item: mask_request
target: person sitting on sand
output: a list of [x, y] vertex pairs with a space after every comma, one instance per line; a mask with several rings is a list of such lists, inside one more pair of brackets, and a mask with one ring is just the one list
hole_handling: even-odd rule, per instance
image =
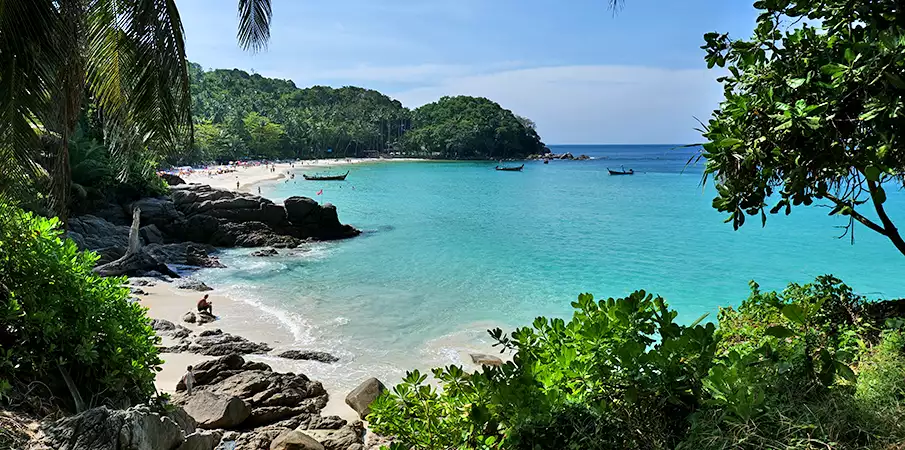
[[187, 372], [183, 376], [181, 381], [184, 383], [188, 395], [191, 395], [194, 383], [195, 383], [195, 379], [192, 371], [193, 369], [190, 364], [187, 368]]
[[200, 313], [204, 313], [212, 315], [212, 303], [208, 300], [209, 296], [206, 294], [197, 304], [197, 308]]

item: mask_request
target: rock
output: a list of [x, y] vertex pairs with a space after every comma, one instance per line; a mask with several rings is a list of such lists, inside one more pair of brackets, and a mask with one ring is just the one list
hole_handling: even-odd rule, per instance
[[363, 437], [364, 433], [364, 427], [361, 421], [357, 421], [354, 423], [343, 427], [337, 430], [308, 430], [306, 433], [324, 446], [325, 450], [347, 450], [357, 445], [362, 447], [364, 443]]
[[500, 366], [504, 363], [501, 359], [495, 356], [483, 354], [470, 354], [473, 363], [482, 365], [495, 366]]
[[152, 319], [151, 326], [153, 330], [158, 331], [171, 331], [176, 329], [176, 325], [172, 322], [164, 319]]
[[269, 248], [265, 249], [254, 251], [250, 253], [250, 256], [257, 257], [264, 257], [277, 256], [279, 253], [274, 249]]
[[176, 175], [172, 174], [165, 173], [161, 173], [160, 176], [169, 186], [183, 185], [187, 183], [180, 177]]
[[116, 225], [101, 218], [91, 215], [85, 215], [70, 219], [68, 224], [70, 232], [78, 234], [84, 246], [79, 248], [83, 250], [87, 249], [94, 250], [113, 246], [120, 247], [124, 249], [128, 247], [129, 226]]
[[201, 292], [214, 290], [211, 288], [201, 281], [199, 280], [188, 278], [183, 278], [176, 282], [175, 287], [179, 289], [192, 290]]
[[156, 283], [150, 279], [137, 277], [129, 278], [129, 284], [133, 286], [145, 286], [152, 287], [156, 285]]
[[179, 278], [180, 276], [166, 265], [160, 262], [144, 251], [139, 251], [124, 259], [120, 259], [95, 267], [94, 272], [102, 276], [142, 276], [152, 272], [157, 272], [173, 278]]
[[191, 323], [193, 324], [197, 322], [197, 317], [195, 313], [191, 311], [189, 311], [183, 315], [182, 320], [187, 323]]
[[175, 450], [185, 439], [184, 432], [174, 420], [151, 411], [147, 406], [142, 405], [123, 410], [111, 410], [106, 407], [98, 407], [73, 416], [66, 417], [44, 425], [32, 449], [77, 450]]
[[307, 435], [297, 430], [291, 430], [279, 435], [270, 445], [270, 450], [325, 450], [325, 447], [314, 439]]
[[126, 247], [116, 246], [107, 247], [91, 250], [98, 254], [99, 258], [96, 264], [101, 265], [109, 263], [118, 259], [125, 255], [126, 251]]
[[184, 406], [185, 411], [197, 421], [199, 429], [231, 429], [237, 427], [250, 416], [250, 410], [244, 401], [237, 397], [224, 395], [205, 390], [198, 390], [189, 396]]
[[153, 224], [142, 227], [140, 230], [140, 235], [145, 245], [152, 244], [163, 244], [164, 240], [163, 236], [161, 232], [156, 225]]
[[[203, 333], [190, 344], [187, 350], [194, 353], [212, 356], [221, 356], [235, 354], [261, 354], [266, 353], [272, 350], [266, 343], [256, 343], [248, 340], [243, 337], [222, 332], [219, 328], [216, 330], [208, 330]], [[206, 314], [199, 314], [199, 316], [206, 316]]]
[[140, 222], [145, 225], [153, 224], [164, 229], [170, 224], [184, 218], [183, 213], [176, 209], [175, 204], [170, 199], [164, 198], [143, 198], [130, 204], [129, 210], [133, 211], [137, 208], [141, 209]]
[[216, 257], [209, 255], [217, 250], [211, 246], [189, 242], [183, 242], [164, 245], [158, 244], [151, 244], [142, 248], [142, 251], [148, 254], [161, 263], [177, 265], [210, 268], [225, 268]]
[[189, 217], [184, 221], [174, 223], [170, 228], [172, 234], [184, 240], [199, 243], [203, 243], [215, 245], [220, 245], [211, 238], [217, 235], [220, 228], [220, 220], [205, 214], [198, 214]]
[[284, 205], [287, 215], [288, 220], [293, 223], [298, 224], [305, 223], [307, 218], [312, 212], [320, 209], [320, 206], [316, 200], [306, 197], [293, 196], [284, 200]]
[[326, 363], [331, 363], [339, 361], [339, 358], [329, 353], [317, 351], [303, 350], [289, 350], [276, 355], [279, 357], [287, 359], [300, 360], [311, 360]]
[[[214, 359], [201, 362], [193, 366], [193, 372], [197, 386], [202, 386], [210, 384], [214, 384], [238, 372], [245, 364], [245, 360], [239, 355], [234, 354]], [[185, 387], [181, 379], [176, 388], [177, 392], [185, 391]]]
[[351, 226], [340, 224], [335, 207], [329, 203], [321, 205], [308, 197], [288, 197], [284, 202], [288, 220], [302, 231], [303, 235], [325, 240], [342, 239], [359, 235], [360, 231]]
[[185, 436], [185, 441], [175, 450], [213, 450], [221, 440], [223, 434], [219, 431], [198, 431]]
[[375, 378], [369, 378], [362, 383], [347, 395], [345, 401], [350, 407], [358, 413], [361, 419], [365, 419], [370, 412], [370, 405], [386, 388], [384, 384]]
[[195, 432], [197, 428], [197, 422], [181, 407], [177, 405], [172, 405], [171, 410], [169, 407], [166, 416], [176, 422], [179, 426], [187, 435]]
[[147, 295], [149, 294], [145, 291], [139, 288], [131, 287], [130, 289], [130, 293], [133, 295]]

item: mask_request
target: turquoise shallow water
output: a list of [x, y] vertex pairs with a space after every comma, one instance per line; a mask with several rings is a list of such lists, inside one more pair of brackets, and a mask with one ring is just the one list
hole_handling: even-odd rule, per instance
[[[205, 271], [203, 277], [235, 296], [266, 309], [274, 325], [292, 329], [299, 346], [335, 352], [344, 360], [335, 365], [310, 364], [301, 368], [313, 377], [344, 389], [365, 376], [374, 375], [395, 383], [405, 368], [426, 368], [440, 364], [461, 363], [466, 350], [489, 350], [483, 329], [494, 326], [509, 328], [530, 323], [538, 315], [568, 317], [571, 302], [580, 292], [591, 292], [599, 297], [620, 296], [640, 288], [663, 296], [685, 322], [741, 301], [748, 294], [748, 281], [754, 279], [764, 288], [779, 289], [791, 281], [806, 282], [823, 273], [836, 274], [861, 293], [874, 297], [905, 296], [905, 259], [882, 237], [858, 227], [855, 244], [836, 238], [841, 221], [826, 216], [826, 208], [796, 209], [791, 216], [770, 216], [764, 229], [756, 217], [737, 232], [710, 205], [714, 189], [700, 187], [701, 167], [684, 168], [690, 150], [674, 150], [667, 146], [554, 147], [555, 152], [587, 153], [599, 159], [583, 162], [528, 162], [523, 173], [495, 172], [491, 162], [384, 163], [353, 166], [346, 182], [307, 182], [300, 179], [263, 187], [263, 195], [279, 201], [291, 195], [312, 196], [323, 188], [320, 200], [337, 204], [340, 219], [367, 232], [360, 238], [316, 245], [304, 255], [269, 259], [247, 257], [248, 250], [230, 250], [221, 257], [229, 268]], [[889, 210], [894, 219], [905, 221], [905, 194], [889, 193]], [[634, 167], [635, 176], [608, 176], [606, 168]]]

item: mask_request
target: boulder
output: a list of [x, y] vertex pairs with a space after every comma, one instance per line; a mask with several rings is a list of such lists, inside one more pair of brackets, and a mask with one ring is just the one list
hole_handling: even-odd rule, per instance
[[91, 250], [98, 254], [99, 258], [95, 265], [103, 265], [116, 260], [124, 256], [126, 252], [126, 248], [121, 246], [111, 246], [107, 247]]
[[337, 430], [309, 430], [305, 432], [324, 446], [325, 450], [348, 450], [357, 445], [362, 447], [364, 443], [363, 437], [364, 433], [364, 427], [361, 421], [357, 421], [354, 423], [343, 427]]
[[195, 324], [197, 321], [197, 316], [193, 311], [189, 311], [183, 315], [182, 320], [187, 323]]
[[310, 198], [306, 197], [293, 196], [284, 200], [284, 205], [288, 220], [295, 224], [305, 223], [306, 219], [312, 212], [320, 209], [318, 202]]
[[250, 410], [244, 401], [237, 397], [215, 393], [208, 390], [197, 390], [188, 397], [184, 407], [185, 411], [196, 420], [199, 428], [206, 429], [231, 429], [237, 427], [250, 416]]
[[199, 431], [186, 435], [185, 440], [176, 450], [211, 450], [215, 449], [222, 438], [222, 433], [219, 431], [206, 431]]
[[148, 295], [148, 293], [142, 289], [134, 287], [130, 287], [130, 293], [133, 295]]
[[30, 448], [35, 449], [76, 450], [174, 450], [185, 441], [184, 432], [175, 421], [170, 418], [151, 411], [149, 407], [142, 405], [123, 410], [112, 410], [105, 407], [94, 408], [78, 414], [47, 423], [43, 426], [40, 434]]
[[217, 250], [212, 246], [190, 242], [182, 242], [164, 245], [158, 244], [153, 244], [142, 247], [141, 251], [151, 256], [160, 263], [182, 266], [187, 266], [209, 268], [225, 268], [216, 257], [209, 255]]
[[269, 248], [265, 248], [267, 249], [258, 250], [251, 252], [249, 256], [258, 257], [265, 257], [276, 256], [279, 254], [276, 249]]
[[187, 183], [180, 177], [173, 174], [163, 173], [159, 176], [170, 186], [183, 185]]
[[270, 446], [270, 450], [325, 450], [325, 447], [320, 443], [311, 437], [297, 430], [291, 430], [281, 434], [274, 439]]
[[217, 319], [215, 316], [205, 313], [197, 313], [193, 311], [189, 311], [184, 314], [182, 318], [183, 322], [190, 323], [200, 325], [213, 322]]
[[124, 207], [120, 204], [111, 202], [94, 209], [91, 214], [115, 225], [123, 225], [127, 226], [131, 224], [131, 218]]
[[372, 377], [366, 380], [347, 395], [345, 401], [350, 407], [358, 413], [361, 419], [365, 419], [370, 412], [370, 405], [386, 388], [384, 384], [377, 379]]
[[156, 225], [152, 224], [151, 225], [145, 226], [140, 229], [140, 235], [144, 244], [146, 245], [151, 244], [163, 244], [164, 240], [163, 235]]
[[[266, 343], [256, 343], [248, 340], [240, 336], [222, 332], [222, 330], [207, 330], [198, 337], [188, 346], [187, 351], [194, 353], [212, 356], [221, 356], [235, 354], [261, 354], [269, 352], [271, 349]], [[199, 314], [197, 318], [208, 316], [205, 314]]]
[[76, 241], [77, 245], [80, 241], [85, 246], [79, 248], [83, 250], [87, 249], [94, 250], [113, 246], [120, 247], [124, 249], [128, 247], [129, 226], [116, 225], [101, 218], [91, 215], [84, 215], [70, 219], [68, 224], [70, 232], [80, 235], [81, 239]]
[[483, 354], [470, 354], [473, 363], [481, 365], [496, 366], [500, 366], [504, 363], [500, 358], [495, 356]]
[[128, 209], [133, 212], [135, 208], [139, 208], [141, 212], [140, 221], [144, 225], [153, 224], [164, 227], [174, 222], [184, 218], [184, 214], [177, 210], [174, 203], [170, 199], [164, 198], [143, 198], [132, 203]]
[[151, 324], [153, 330], [158, 331], [172, 331], [176, 329], [176, 325], [172, 322], [164, 319], [152, 319]]
[[331, 363], [339, 361], [339, 358], [329, 353], [317, 351], [305, 350], [289, 350], [278, 354], [277, 356], [285, 359], [302, 360], [311, 360], [326, 363]]
[[197, 214], [189, 217], [183, 221], [176, 222], [168, 228], [169, 233], [173, 236], [185, 241], [215, 245], [221, 245], [212, 240], [217, 233], [220, 227], [220, 221], [214, 217], [204, 214]]
[[[215, 383], [236, 373], [244, 366], [245, 360], [239, 355], [234, 354], [214, 359], [201, 362], [193, 366], [193, 374], [195, 378], [196, 386], [202, 386]], [[181, 379], [176, 388], [177, 392], [184, 391], [185, 387]]]
[[201, 281], [196, 279], [186, 278], [182, 278], [175, 283], [175, 287], [179, 289], [199, 291], [200, 292], [209, 291], [214, 290]]

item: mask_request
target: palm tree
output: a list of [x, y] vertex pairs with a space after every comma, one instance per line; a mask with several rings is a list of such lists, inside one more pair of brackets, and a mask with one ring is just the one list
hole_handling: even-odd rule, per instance
[[[123, 177], [136, 149], [149, 148], [161, 153], [173, 153], [187, 148], [192, 138], [191, 103], [182, 24], [174, 0], [0, 0], [0, 124], [0, 196], [41, 193], [56, 214], [66, 221], [70, 187], [69, 144], [83, 107], [89, 98], [101, 111], [105, 138]], [[270, 0], [238, 0], [239, 21], [238, 42], [245, 50], [258, 51], [266, 46], [272, 14]]]

